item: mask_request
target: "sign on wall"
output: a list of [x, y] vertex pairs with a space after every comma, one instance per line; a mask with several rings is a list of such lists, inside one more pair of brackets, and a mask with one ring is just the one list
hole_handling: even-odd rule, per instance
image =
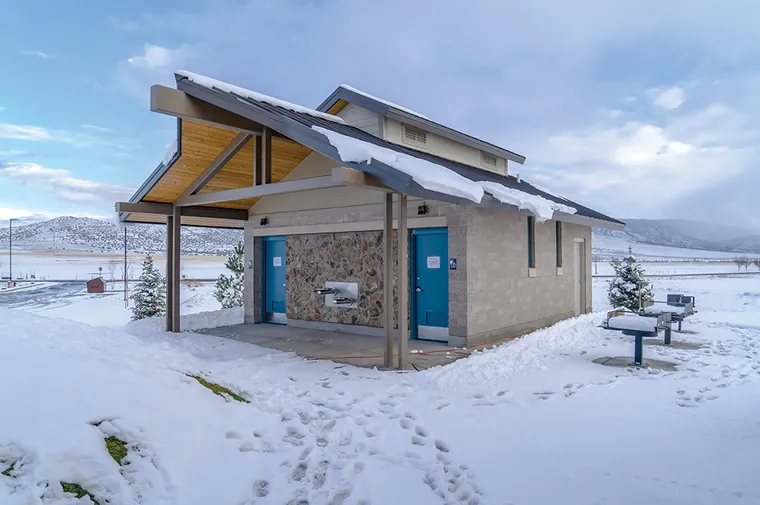
[[457, 268], [457, 259], [455, 258], [450, 258], [449, 261], [449, 269], [452, 270], [456, 270]]
[[439, 269], [440, 267], [441, 260], [440, 256], [428, 256], [427, 259], [427, 268], [430, 269]]
[[273, 258], [273, 265], [274, 267], [278, 267], [282, 265], [282, 257], [276, 256], [274, 257]]

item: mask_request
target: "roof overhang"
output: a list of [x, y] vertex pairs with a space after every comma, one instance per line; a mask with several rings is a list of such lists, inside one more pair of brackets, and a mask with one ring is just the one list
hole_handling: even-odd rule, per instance
[[522, 165], [525, 161], [525, 157], [511, 151], [453, 129], [422, 116], [392, 106], [391, 104], [376, 100], [368, 96], [343, 87], [339, 86], [330, 96], [321, 103], [317, 110], [327, 112], [337, 103], [341, 100], [351, 103], [380, 115], [430, 132], [440, 136], [503, 158]]
[[[312, 114], [241, 96], [232, 91], [201, 85], [186, 77], [177, 75], [177, 90], [160, 86], [152, 87], [152, 110], [177, 117], [177, 151], [169, 161], [159, 165], [128, 202], [116, 204], [121, 219], [133, 222], [163, 222], [171, 207], [182, 207], [182, 225], [243, 227], [250, 207], [256, 199], [263, 196], [321, 189], [345, 185], [361, 185], [373, 191], [390, 191], [427, 199], [457, 204], [474, 205], [472, 201], [424, 188], [409, 175], [374, 158], [366, 163], [343, 161], [337, 148], [332, 145], [326, 136], [312, 127], [320, 127], [392, 150], [439, 164], [473, 181], [490, 180], [514, 189], [577, 207], [579, 214], [555, 213], [554, 219], [583, 225], [620, 229], [624, 224], [609, 217], [537, 189], [512, 177], [488, 173], [479, 169], [393, 144], [353, 127]], [[258, 145], [266, 137], [299, 151], [294, 163], [310, 152], [316, 152], [336, 162], [341, 168], [326, 177], [282, 181], [283, 174], [263, 185], [251, 184], [250, 160], [261, 155]], [[249, 161], [235, 166], [226, 176], [235, 175], [235, 184], [225, 186], [217, 181], [226, 168], [221, 173], [215, 163], [222, 157], [224, 163], [241, 159], [245, 147]], [[487, 196], [478, 205], [525, 214], [530, 213]], [[221, 138], [213, 149], [193, 144], [203, 132]], [[404, 118], [405, 123], [420, 120], [418, 116], [387, 106], [386, 114]], [[254, 148], [245, 144], [250, 137], [256, 139]], [[359, 100], [366, 97], [356, 93]]]

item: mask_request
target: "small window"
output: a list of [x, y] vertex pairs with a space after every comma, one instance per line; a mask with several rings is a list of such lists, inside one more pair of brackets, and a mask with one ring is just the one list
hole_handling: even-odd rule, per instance
[[531, 216], [527, 217], [527, 226], [528, 248], [528, 264], [529, 268], [535, 268], [536, 263], [535, 258], [535, 218]]
[[426, 145], [427, 141], [427, 132], [421, 129], [405, 125], [404, 124], [404, 142], [409, 144], [420, 145]]
[[563, 266], [562, 261], [562, 256], [563, 252], [562, 245], [562, 223], [558, 221], [555, 223], [556, 225], [555, 237], [556, 241], [556, 265], [559, 269]]
[[482, 165], [489, 168], [497, 168], [497, 157], [489, 153], [481, 152], [482, 158]]

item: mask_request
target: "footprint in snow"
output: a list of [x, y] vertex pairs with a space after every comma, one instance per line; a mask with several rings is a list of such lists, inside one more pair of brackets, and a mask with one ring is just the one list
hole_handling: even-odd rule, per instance
[[549, 391], [546, 391], [542, 392], [534, 392], [533, 395], [538, 399], [545, 400], [549, 398], [553, 395], [554, 395], [554, 392]]

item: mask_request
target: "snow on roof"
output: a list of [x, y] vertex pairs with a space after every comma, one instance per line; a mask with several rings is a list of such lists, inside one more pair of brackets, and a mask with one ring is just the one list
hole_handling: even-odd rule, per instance
[[182, 76], [195, 83], [210, 89], [215, 88], [260, 102], [287, 109], [292, 111], [309, 115], [338, 123], [345, 124], [345, 121], [340, 117], [298, 105], [234, 85], [205, 76], [182, 70], [176, 72], [176, 75]]
[[369, 163], [374, 159], [383, 163], [411, 176], [418, 184], [429, 190], [462, 198], [479, 203], [483, 196], [483, 188], [478, 184], [443, 166], [418, 158], [369, 143], [317, 126], [311, 126], [314, 130], [324, 135], [328, 140], [338, 151], [342, 161], [346, 162]]
[[341, 84], [340, 87], [353, 92], [364, 96], [371, 99], [385, 104], [391, 107], [408, 113], [419, 117], [428, 120], [430, 119], [428, 117], [415, 111], [378, 97], [365, 92], [346, 84]]
[[317, 126], [311, 126], [314, 130], [326, 136], [331, 144], [337, 149], [343, 162], [369, 163], [375, 159], [410, 176], [425, 189], [466, 199], [476, 203], [480, 203], [486, 191], [503, 203], [513, 205], [531, 212], [540, 223], [552, 218], [555, 211], [571, 214], [576, 212], [575, 208], [553, 202], [540, 196], [530, 194], [493, 182], [485, 181], [475, 182], [441, 165], [419, 158], [385, 148]]
[[537, 222], [543, 222], [552, 219], [554, 212], [557, 211], [572, 214], [576, 213], [577, 209], [566, 205], [557, 203], [537, 195], [532, 195], [494, 182], [486, 181], [480, 181], [479, 183], [485, 191], [501, 202], [507, 204], [516, 206], [520, 209], [527, 210], [536, 216]]
[[657, 319], [635, 315], [622, 315], [613, 317], [608, 320], [608, 328], [612, 329], [623, 330], [642, 331], [655, 332], [657, 327]]

